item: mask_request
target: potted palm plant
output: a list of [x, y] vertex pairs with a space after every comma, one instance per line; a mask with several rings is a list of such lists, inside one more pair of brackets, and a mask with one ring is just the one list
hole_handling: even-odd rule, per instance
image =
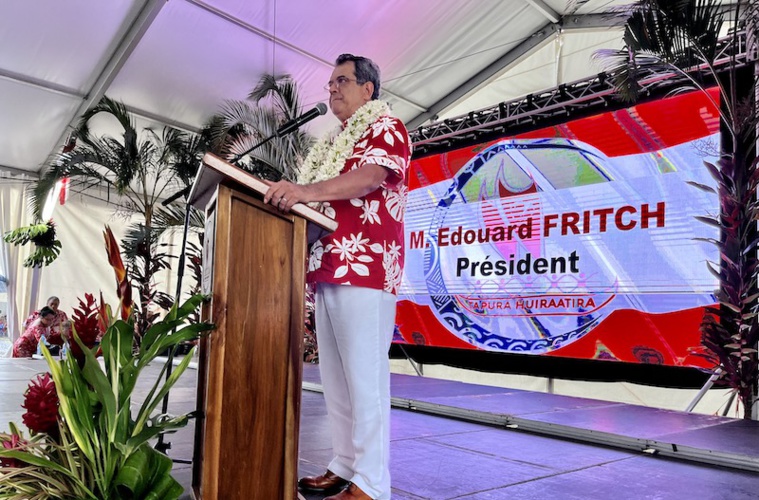
[[[610, 75], [620, 96], [627, 101], [635, 100], [645, 89], [645, 82], [659, 80], [665, 75], [679, 78], [682, 83], [677, 90], [703, 89], [712, 83], [719, 89], [722, 127], [724, 134], [721, 157], [716, 165], [707, 163], [706, 167], [716, 181], [717, 188], [693, 184], [698, 188], [715, 193], [719, 200], [720, 213], [715, 216], [699, 215], [700, 220], [719, 229], [720, 237], [710, 241], [719, 249], [719, 262], [707, 264], [719, 281], [718, 306], [708, 308], [701, 326], [702, 340], [724, 383], [736, 392], [743, 406], [745, 418], [756, 418], [759, 366], [757, 355], [759, 328], [757, 321], [757, 240], [759, 167], [756, 157], [756, 134], [757, 112], [754, 90], [757, 80], [746, 61], [737, 60], [741, 43], [747, 43], [745, 55], [755, 61], [757, 52], [756, 37], [759, 20], [759, 5], [755, 2], [741, 1], [726, 5], [714, 0], [640, 0], [625, 8], [629, 16], [624, 28], [624, 47], [620, 50], [600, 50], [595, 55]], [[731, 24], [727, 38], [719, 38]]]
[[[212, 150], [217, 154], [230, 160], [237, 157], [256, 144], [273, 135], [282, 124], [295, 118], [301, 113], [301, 104], [297, 85], [288, 75], [280, 76], [265, 74], [248, 96], [248, 100], [230, 100], [225, 102], [220, 111], [209, 120], [205, 132], [210, 137]], [[238, 165], [260, 177], [267, 179], [295, 179], [297, 167], [301, 164], [313, 142], [312, 137], [302, 130], [297, 130], [283, 137], [276, 137], [239, 160]]]
[[[136, 312], [137, 331], [140, 336], [150, 327], [153, 317], [150, 305], [154, 303], [165, 309], [170, 306], [173, 299], [167, 295], [158, 293], [154, 288], [154, 277], [157, 272], [169, 266], [170, 258], [161, 254], [162, 248], [156, 241], [164, 228], [155, 224], [159, 220], [169, 217], [160, 202], [173, 192], [189, 185], [193, 180], [206, 145], [204, 136], [183, 132], [171, 127], [164, 127], [160, 134], [151, 129], [137, 130], [133, 118], [124, 105], [105, 96], [99, 103], [84, 114], [73, 134], [76, 143], [55, 158], [32, 190], [31, 199], [35, 214], [39, 217], [44, 201], [59, 180], [68, 178], [71, 191], [100, 188], [115, 196], [115, 204], [122, 213], [130, 215], [137, 214], [141, 220], [131, 227], [127, 235], [126, 255], [130, 265], [131, 280], [138, 290], [139, 296]], [[97, 137], [90, 130], [91, 120], [102, 113], [116, 119], [123, 131], [121, 138], [107, 136]]]

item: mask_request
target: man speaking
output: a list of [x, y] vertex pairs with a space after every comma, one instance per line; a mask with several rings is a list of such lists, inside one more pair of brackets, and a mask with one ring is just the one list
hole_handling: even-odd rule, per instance
[[296, 183], [281, 181], [272, 185], [263, 199], [286, 213], [296, 203], [319, 203], [320, 210], [337, 221], [338, 229], [312, 245], [307, 278], [315, 287], [316, 307], [315, 316], [321, 376], [331, 428], [334, 457], [324, 475], [301, 478], [297, 486], [304, 491], [334, 493], [330, 500], [369, 499], [389, 499], [391, 494], [389, 468], [390, 426], [390, 381], [388, 353], [394, 329], [397, 294], [401, 279], [404, 242], [403, 219], [407, 192], [406, 177], [410, 153], [410, 137], [401, 121], [390, 116], [387, 104], [379, 100], [380, 80], [379, 70], [375, 63], [364, 57], [345, 54], [338, 56], [327, 88], [331, 111], [342, 123], [341, 127], [313, 147], [305, 161]]

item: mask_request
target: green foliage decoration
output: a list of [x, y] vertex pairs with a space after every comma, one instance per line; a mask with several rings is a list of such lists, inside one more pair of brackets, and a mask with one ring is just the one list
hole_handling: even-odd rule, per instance
[[[721, 157], [715, 164], [706, 163], [705, 167], [716, 182], [716, 189], [692, 182], [693, 187], [715, 194], [721, 210], [717, 216], [699, 215], [697, 219], [719, 230], [719, 238], [703, 239], [718, 248], [719, 261], [707, 263], [709, 271], [719, 280], [718, 307], [707, 307], [701, 326], [702, 343], [708, 350], [705, 356], [713, 362], [722, 382], [739, 396], [747, 420], [757, 411], [759, 363], [757, 344], [759, 340], [757, 271], [759, 264], [757, 256], [759, 212], [757, 193], [759, 186], [759, 163], [756, 158], [756, 128], [759, 121], [755, 96], [756, 76], [741, 68], [756, 60], [759, 49], [759, 3], [743, 1], [728, 4], [714, 0], [638, 0], [619, 9], [626, 15], [623, 49], [597, 50], [594, 56], [603, 66], [623, 101], [632, 102], [656, 84], [675, 77], [679, 83], [673, 92], [696, 90], [704, 92], [708, 85], [717, 85], [720, 101], [712, 103], [719, 109], [723, 134]], [[745, 41], [745, 60], [738, 60], [742, 36]]]
[[9, 434], [0, 434], [0, 441], [7, 443], [13, 435], [18, 436], [16, 448], [0, 447], [0, 459], [13, 459], [21, 464], [15, 467], [0, 467], [0, 499], [85, 499], [89, 500], [118, 499], [177, 499], [184, 489], [171, 477], [171, 459], [151, 447], [150, 441], [162, 433], [173, 431], [185, 426], [192, 414], [176, 416], [154, 415], [156, 408], [187, 368], [195, 350], [187, 355], [165, 381], [165, 365], [145, 398], [133, 413], [133, 394], [142, 371], [163, 351], [184, 342], [192, 341], [213, 327], [207, 323], [188, 323], [188, 319], [205, 299], [203, 295], [195, 295], [180, 306], [174, 306], [164, 318], [149, 329], [139, 347], [135, 349], [133, 322], [114, 318], [108, 306], [100, 309], [108, 312], [108, 326], [101, 343], [103, 363], [97, 361], [98, 348], [89, 348], [82, 342], [74, 327], [72, 335], [85, 356], [82, 366], [73, 355], [61, 360], [54, 359], [43, 345], [42, 350], [52, 375], [60, 403], [59, 438], [39, 432], [26, 442], [20, 431], [13, 425]]
[[48, 265], [55, 261], [59, 255], [61, 250], [61, 243], [56, 237], [55, 224], [51, 219], [50, 221], [34, 224], [15, 229], [8, 232], [4, 235], [4, 242], [16, 245], [24, 245], [31, 242], [35, 245], [35, 249], [23, 262], [23, 267], [43, 267]]
[[[177, 499], [184, 489], [171, 476], [171, 460], [151, 446], [150, 441], [162, 434], [184, 427], [193, 414], [175, 416], [156, 414], [156, 409], [187, 368], [194, 355], [194, 348], [166, 378], [168, 363], [164, 365], [142, 402], [132, 400], [142, 371], [164, 351], [195, 340], [213, 328], [213, 324], [195, 321], [197, 310], [206, 297], [196, 293], [181, 305], [175, 302], [163, 319], [154, 321], [138, 342], [135, 315], [129, 287], [125, 287], [126, 272], [112, 233], [106, 227], [105, 238], [109, 261], [117, 276], [119, 304], [114, 310], [101, 299], [96, 309], [94, 297], [88, 293], [72, 317], [72, 347], [66, 359], [55, 360], [43, 344], [41, 348], [51, 374], [57, 399], [57, 429], [42, 430], [31, 425], [41, 420], [27, 413], [24, 418], [31, 435], [28, 440], [14, 424], [10, 433], [0, 435], [0, 499], [144, 500]], [[38, 401], [24, 408], [43, 408], [47, 417], [54, 403], [42, 404]], [[39, 390], [40, 396], [51, 397], [51, 390]], [[100, 345], [96, 345], [98, 333], [103, 333]], [[46, 376], [37, 385], [50, 383]], [[102, 364], [97, 358], [102, 352]]]

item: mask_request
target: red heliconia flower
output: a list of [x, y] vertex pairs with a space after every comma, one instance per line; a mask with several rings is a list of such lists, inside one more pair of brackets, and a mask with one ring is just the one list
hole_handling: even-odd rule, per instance
[[108, 311], [108, 306], [103, 297], [103, 294], [101, 290], [100, 295], [100, 301], [98, 307], [98, 312], [97, 316], [100, 328], [103, 333], [108, 330], [110, 319]]
[[[10, 440], [3, 439], [8, 435], [0, 436], [0, 439], [4, 448], [8, 450], [21, 450], [27, 443], [16, 434], [10, 434]], [[0, 467], [8, 467], [19, 468], [22, 466], [22, 462], [14, 458], [0, 458]]]
[[133, 306], [132, 295], [132, 288], [127, 276], [127, 272], [122, 260], [118, 244], [110, 228], [107, 225], [104, 234], [107, 254], [109, 262], [114, 270], [116, 276], [117, 286], [117, 294], [120, 300], [120, 305], [121, 319], [127, 321], [132, 311]]
[[25, 400], [23, 406], [27, 411], [22, 417], [24, 424], [32, 431], [36, 433], [42, 433], [53, 434], [57, 431], [59, 414], [58, 410], [59, 404], [59, 400], [56, 391], [54, 382], [49, 373], [46, 373], [42, 375], [38, 375], [35, 379], [31, 381], [25, 395]]
[[[91, 349], [95, 346], [97, 342], [103, 335], [105, 325], [101, 325], [95, 299], [92, 294], [85, 294], [85, 298], [86, 302], [79, 298], [79, 308], [75, 308], [72, 317], [73, 327], [83, 344]], [[81, 367], [84, 363], [84, 354], [76, 341], [72, 338], [70, 342], [70, 353], [78, 362]]]

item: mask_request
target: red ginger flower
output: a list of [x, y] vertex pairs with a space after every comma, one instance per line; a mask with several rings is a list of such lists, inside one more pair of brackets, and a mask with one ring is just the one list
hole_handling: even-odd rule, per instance
[[[4, 448], [8, 450], [21, 450], [27, 443], [16, 434], [10, 434], [10, 440], [3, 439], [8, 435], [0, 436]], [[22, 463], [18, 460], [14, 458], [0, 458], [0, 467], [10, 467], [17, 468], [22, 467]]]
[[[75, 309], [72, 318], [73, 327], [83, 344], [91, 350], [102, 336], [104, 325], [99, 320], [98, 310], [94, 296], [91, 294], [85, 294], [86, 302], [79, 298], [79, 307]], [[82, 367], [84, 362], [84, 354], [76, 341], [72, 338], [70, 341], [70, 352]]]
[[59, 414], [58, 412], [59, 400], [56, 391], [54, 382], [48, 372], [43, 375], [38, 375], [36, 379], [31, 381], [25, 395], [25, 400], [22, 406], [28, 411], [21, 417], [24, 423], [32, 432], [52, 434], [57, 431]]

